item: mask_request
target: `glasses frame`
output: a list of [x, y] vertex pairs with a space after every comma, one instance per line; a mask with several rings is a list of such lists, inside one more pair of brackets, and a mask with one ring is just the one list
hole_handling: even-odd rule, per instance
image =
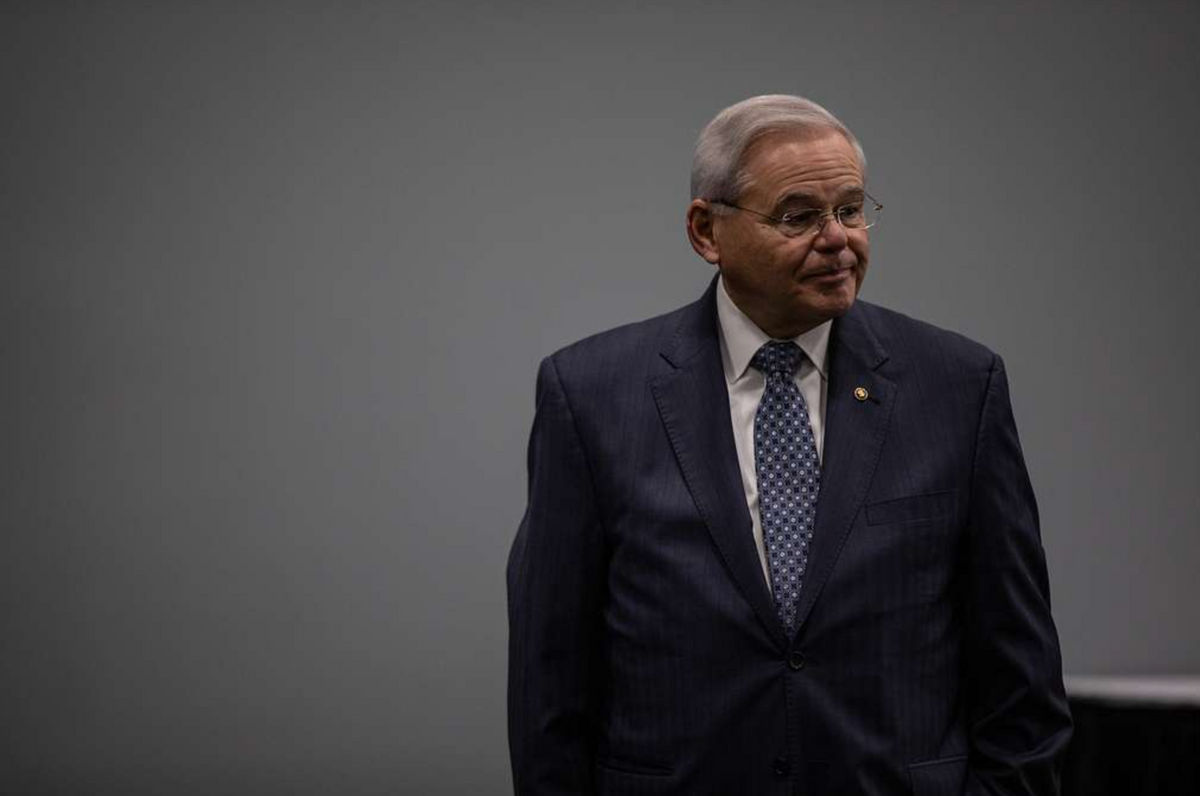
[[847, 208], [855, 207], [858, 203], [844, 204], [834, 208], [827, 209], [819, 214], [814, 225], [799, 232], [789, 234], [780, 227], [789, 223], [789, 214], [779, 217], [773, 216], [723, 200], [710, 200], [710, 204], [717, 204], [752, 214], [772, 222], [780, 233], [788, 237], [801, 237], [815, 230], [819, 233], [827, 223], [827, 219], [836, 219], [838, 224], [845, 229], [867, 229], [877, 224], [883, 208], [882, 204], [868, 193], [863, 191], [864, 202], [869, 201], [873, 204], [876, 215], [875, 219], [860, 227], [847, 226], [841, 219], [840, 213]]

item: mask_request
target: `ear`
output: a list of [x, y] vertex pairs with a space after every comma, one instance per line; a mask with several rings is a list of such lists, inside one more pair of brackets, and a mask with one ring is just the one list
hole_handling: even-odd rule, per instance
[[697, 199], [692, 201], [688, 208], [686, 216], [688, 238], [693, 248], [703, 259], [712, 264], [720, 264], [719, 247], [715, 230], [715, 221], [716, 217], [709, 202], [701, 199]]

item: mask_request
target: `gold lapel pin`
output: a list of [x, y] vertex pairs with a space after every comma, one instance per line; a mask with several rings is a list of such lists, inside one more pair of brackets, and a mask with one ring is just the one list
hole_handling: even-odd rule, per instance
[[868, 390], [861, 386], [859, 386], [854, 389], [853, 394], [856, 399], [861, 402], [866, 401], [869, 396]]

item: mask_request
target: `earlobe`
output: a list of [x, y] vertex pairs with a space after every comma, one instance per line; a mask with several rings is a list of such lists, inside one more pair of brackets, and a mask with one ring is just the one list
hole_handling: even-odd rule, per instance
[[716, 238], [714, 216], [707, 202], [698, 199], [693, 201], [688, 208], [686, 218], [688, 238], [694, 250], [704, 259], [708, 262], [715, 265], [720, 261], [719, 248]]

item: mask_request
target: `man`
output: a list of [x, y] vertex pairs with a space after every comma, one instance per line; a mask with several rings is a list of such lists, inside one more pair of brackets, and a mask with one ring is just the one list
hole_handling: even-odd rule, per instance
[[866, 191], [863, 154], [854, 136], [824, 108], [799, 97], [763, 96], [727, 108], [705, 128], [696, 145], [687, 231], [694, 250], [720, 271], [702, 298], [679, 311], [582, 340], [542, 361], [529, 454], [529, 501], [507, 565], [510, 631], [509, 735], [517, 796], [573, 794], [674, 794], [728, 796], [779, 794], [1054, 794], [1070, 727], [1036, 508], [1014, 425], [1003, 362], [984, 346], [857, 299], [869, 260], [868, 230], [880, 209]]

